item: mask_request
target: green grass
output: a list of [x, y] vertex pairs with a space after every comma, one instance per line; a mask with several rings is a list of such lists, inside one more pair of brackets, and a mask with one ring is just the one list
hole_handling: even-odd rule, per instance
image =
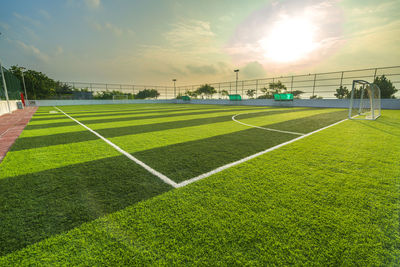
[[[190, 265], [394, 265], [400, 264], [399, 205], [400, 112], [385, 110], [377, 121], [347, 121], [284, 147], [180, 189], [173, 190], [115, 151], [103, 142], [92, 138], [79, 126], [68, 124], [63, 116], [48, 113], [51, 108], [41, 108], [0, 166], [0, 243], [2, 254], [0, 265], [32, 265], [39, 264], [100, 265], [134, 264], [141, 265], [173, 264]], [[143, 106], [124, 105], [117, 110], [115, 106], [84, 107], [85, 112], [78, 112], [83, 107], [61, 107], [65, 111], [83, 122], [87, 116], [88, 125], [154, 168], [180, 181], [296, 137], [247, 127], [230, 121], [231, 116], [242, 112], [236, 119], [250, 124], [306, 133], [330, 124], [344, 117], [343, 111], [324, 109], [277, 109], [205, 106], [181, 105]], [[76, 141], [75, 132], [85, 136]], [[56, 143], [54, 135], [64, 139]], [[129, 116], [143, 119], [124, 119]]]

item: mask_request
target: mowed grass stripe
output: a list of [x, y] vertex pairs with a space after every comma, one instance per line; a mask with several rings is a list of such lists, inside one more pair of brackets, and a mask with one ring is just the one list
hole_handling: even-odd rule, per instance
[[[189, 129], [188, 131], [182, 130], [187, 134], [196, 138], [205, 138], [215, 134], [230, 132], [240, 130], [244, 128], [232, 122], [231, 115], [224, 115], [217, 117], [212, 117], [190, 119], [174, 121], [167, 120], [167, 122], [147, 124], [140, 124], [140, 121], [130, 126], [120, 126], [127, 124], [115, 122], [101, 125], [102, 127], [109, 126], [106, 128], [100, 128], [94, 127], [100, 125], [90, 125], [91, 128], [106, 138], [110, 138], [122, 136], [129, 136], [126, 144], [118, 144], [119, 146], [124, 145], [124, 151], [126, 145], [130, 145], [131, 143], [140, 144], [140, 136], [132, 139], [133, 135], [140, 135], [147, 132], [166, 131], [172, 129], [178, 131], [175, 137], [164, 138], [160, 139], [168, 142], [172, 139], [172, 143], [187, 138], [181, 134], [179, 129], [188, 128], [199, 125], [204, 127]], [[76, 131], [76, 126], [71, 126], [72, 128], [65, 127], [55, 128], [50, 131], [45, 129], [39, 130], [31, 130], [23, 132], [17, 144], [12, 147], [13, 151], [28, 149], [32, 147], [36, 147], [65, 144], [71, 142], [82, 142], [96, 139], [96, 137], [85, 134], [80, 131]], [[272, 110], [254, 113], [253, 116], [264, 116], [268, 114], [272, 115], [275, 114], [282, 119], [279, 120], [284, 122], [286, 113], [299, 113], [299, 117], [326, 111], [310, 110], [311, 113], [303, 113], [301, 109]], [[160, 140], [150, 139], [145, 142], [157, 142]], [[217, 123], [226, 122], [222, 127]], [[203, 136], [203, 131], [207, 135]]]
[[[109, 124], [112, 123], [114, 127], [121, 126], [141, 125], [146, 124], [153, 124], [159, 122], [172, 122], [180, 120], [180, 121], [198, 118], [205, 118], [223, 116], [227, 111], [229, 115], [235, 112], [234, 111], [230, 112], [229, 110], [223, 110], [212, 114], [194, 115], [190, 115], [192, 116], [187, 115], [184, 117], [176, 117], [173, 115], [167, 117], [156, 119], [158, 118], [149, 119], [145, 119], [135, 118], [132, 120], [130, 119], [124, 122], [124, 121], [118, 123], [118, 118], [108, 119], [108, 122], [104, 123], [89, 123], [92, 127], [96, 127], [96, 129], [107, 128], [111, 125]], [[31, 124], [32, 126], [29, 124], [25, 132], [25, 136], [36, 136], [43, 135], [49, 131], [46, 130], [47, 126], [45, 125], [44, 129], [35, 129], [42, 126], [39, 124], [46, 124], [41, 121], [38, 125], [34, 119]], [[54, 127], [54, 131], [58, 131], [65, 132], [69, 129], [65, 125], [64, 127], [60, 126], [61, 127]], [[62, 122], [71, 123], [64, 119]], [[275, 112], [279, 113], [277, 109]], [[73, 126], [75, 124], [69, 124]], [[257, 112], [257, 109], [254, 111]]]
[[[181, 116], [188, 117], [194, 116], [203, 117], [209, 117], [206, 115], [212, 115], [216, 116], [219, 114], [223, 114], [228, 112], [242, 111], [246, 109], [230, 109], [226, 110], [198, 110], [190, 112], [177, 112], [157, 114], [145, 115], [141, 114], [140, 116], [129, 114], [118, 115], [114, 114], [109, 116], [105, 116], [100, 118], [83, 117], [79, 118], [79, 121], [88, 125], [91, 124], [101, 124], [111, 122], [122, 122], [126, 121], [133, 122], [138, 120], [142, 123], [144, 123], [148, 120], [152, 121], [160, 119], [167, 118], [171, 120], [179, 120]], [[44, 122], [37, 123], [35, 122], [29, 126], [28, 130], [41, 129], [51, 127], [60, 127], [74, 125], [73, 122], [63, 120], [55, 122], [51, 120], [50, 124], [48, 121]]]
[[[95, 146], [101, 141], [94, 135], [76, 125], [75, 127], [80, 131], [75, 134], [67, 132], [65, 133], [59, 133], [60, 128], [52, 129], [47, 129], [47, 134], [56, 132], [60, 134], [44, 136], [34, 139], [19, 138], [12, 149], [13, 158], [3, 165], [7, 171], [1, 173], [0, 176], [6, 177], [23, 174], [32, 173], [65, 166], [104, 158], [109, 155], [98, 150], [92, 150], [87, 154], [85, 150], [87, 146]], [[187, 128], [180, 128], [176, 124], [173, 129], [155, 127], [155, 125], [142, 128], [143, 134], [127, 135], [116, 137], [110, 139], [128, 152], [132, 153], [180, 143], [194, 141], [211, 137], [248, 129], [247, 127], [233, 123], [230, 118], [226, 118], [228, 121], [221, 123], [215, 123], [214, 119], [201, 122], [203, 123], [210, 123], [198, 126], [186, 127], [189, 125], [181, 125]], [[301, 111], [296, 114], [292, 113], [285, 113], [284, 117], [279, 114], [264, 117], [265, 121], [273, 123], [281, 122], [291, 118], [302, 117], [319, 112], [318, 110], [311, 111]], [[121, 134], [121, 132], [111, 128], [109, 133], [116, 134]], [[29, 159], [33, 163], [28, 165], [24, 164], [25, 159]], [[52, 160], [43, 162], [42, 158], [48, 158]], [[24, 131], [21, 136], [26, 136], [26, 131]], [[109, 137], [107, 132], [105, 136]], [[65, 156], [67, 150], [68, 156]]]
[[[230, 133], [192, 141], [140, 151], [132, 154], [137, 158], [163, 173], [176, 182], [182, 182], [188, 179], [202, 174], [232, 162], [234, 162], [272, 147], [288, 141], [297, 137], [291, 134], [278, 132], [267, 131], [256, 128], [251, 128], [245, 127], [248, 129]], [[268, 126], [275, 129], [286, 127], [293, 128], [297, 131], [304, 131], [306, 133], [319, 129], [337, 122], [345, 118], [344, 111], [335, 111], [337, 112], [324, 113], [302, 118], [290, 120]]]
[[309, 137], [188, 186], [136, 204], [123, 210], [23, 249], [0, 259], [0, 264], [47, 265], [67, 264], [74, 265], [198, 265], [267, 265], [398, 265], [400, 240], [399, 235], [399, 182], [400, 168], [397, 161], [400, 156], [400, 112], [384, 110], [380, 119], [375, 122], [348, 121]]

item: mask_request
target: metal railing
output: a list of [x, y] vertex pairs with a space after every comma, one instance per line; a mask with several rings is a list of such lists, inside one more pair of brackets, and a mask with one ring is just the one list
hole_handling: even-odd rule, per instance
[[[318, 97], [326, 99], [336, 99], [335, 95], [336, 91], [340, 86], [344, 86], [351, 91], [352, 81], [356, 79], [360, 79], [373, 82], [376, 76], [385, 75], [397, 89], [400, 89], [400, 66], [394, 66], [390, 67], [386, 67], [351, 70], [300, 75], [285, 76], [247, 80], [239, 80], [236, 85], [236, 81], [231, 81], [212, 83], [207, 83], [216, 89], [217, 93], [211, 97], [215, 99], [226, 98], [228, 97], [222, 93], [225, 89], [229, 94], [240, 94], [244, 100], [251, 98], [246, 94], [248, 90], [255, 90], [253, 98], [256, 98], [264, 94], [262, 88], [269, 88], [269, 84], [279, 81], [286, 86], [288, 92], [302, 91], [300, 98], [304, 99], [308, 99], [312, 97]], [[131, 95], [145, 89], [156, 89], [159, 93], [159, 99], [170, 99], [175, 98], [178, 94], [183, 95], [188, 91], [194, 91], [203, 84], [196, 84], [175, 86], [145, 85], [122, 84], [100, 83], [72, 82], [64, 82], [73, 88], [86, 89], [94, 95], [103, 92], [109, 92], [116, 91]], [[397, 92], [395, 96], [400, 98], [400, 92]]]

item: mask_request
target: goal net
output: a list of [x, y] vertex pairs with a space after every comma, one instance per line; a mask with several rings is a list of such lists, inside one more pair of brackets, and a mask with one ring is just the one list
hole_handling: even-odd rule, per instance
[[353, 119], [376, 120], [381, 114], [381, 96], [379, 87], [375, 84], [370, 83], [362, 80], [354, 80], [350, 97], [349, 118]]
[[113, 102], [115, 102], [119, 103], [124, 102], [128, 100], [128, 95], [113, 95]]

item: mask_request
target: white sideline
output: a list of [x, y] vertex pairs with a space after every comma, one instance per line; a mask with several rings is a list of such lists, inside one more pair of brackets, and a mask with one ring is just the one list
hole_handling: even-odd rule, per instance
[[58, 110], [71, 119], [91, 132], [100, 138], [119, 152], [127, 157], [145, 169], [152, 174], [156, 176], [166, 183], [174, 187], [175, 188], [177, 187], [177, 183], [176, 183], [172, 180], [163, 174], [155, 170], [143, 162], [139, 160], [127, 152], [123, 150], [118, 146], [107, 139], [95, 131], [85, 125], [67, 114], [63, 111], [57, 107], [55, 106], [54, 108], [58, 109]]
[[269, 128], [262, 127], [248, 124], [241, 122], [235, 119], [235, 117], [239, 115], [247, 114], [249, 113], [240, 113], [242, 114], [237, 114], [233, 116], [232, 115], [232, 120], [240, 124], [247, 126], [261, 129], [265, 130], [278, 132], [291, 134], [296, 135], [301, 135], [299, 136], [305, 135], [304, 133], [300, 133], [288, 131], [280, 130]]
[[217, 173], [234, 166], [242, 163], [259, 156], [272, 151], [279, 148], [294, 142], [321, 131], [330, 127], [334, 126], [347, 120], [349, 119], [345, 119], [325, 127], [319, 129], [309, 133], [303, 135], [286, 142], [257, 153], [242, 159], [225, 165], [217, 168], [211, 171], [177, 184], [177, 187], [181, 187], [185, 186], [189, 184], [205, 178]]

